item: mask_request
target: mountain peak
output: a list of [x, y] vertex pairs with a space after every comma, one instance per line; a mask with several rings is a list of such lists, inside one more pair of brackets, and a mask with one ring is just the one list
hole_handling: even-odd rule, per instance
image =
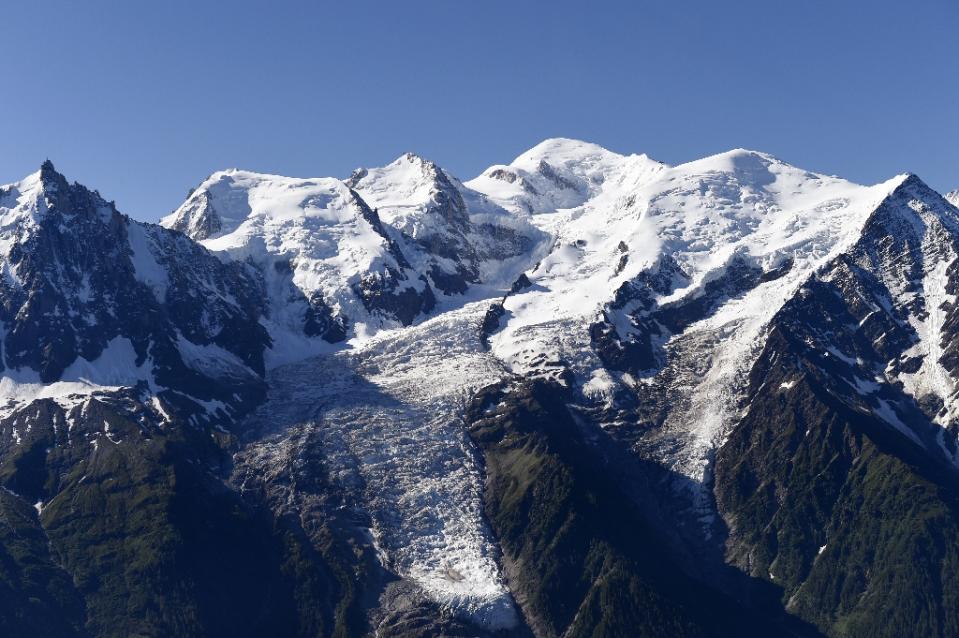
[[544, 162], [554, 166], [588, 166], [622, 159], [623, 156], [596, 144], [579, 140], [567, 138], [550, 138], [543, 141], [521, 154], [509, 165], [513, 167], [534, 170]]
[[[289, 223], [304, 219], [306, 209], [325, 208], [327, 203], [334, 200], [347, 207], [335, 209], [344, 215], [353, 210], [347, 205], [357, 199], [348, 184], [334, 178], [295, 178], [230, 168], [213, 173], [191, 192], [185, 202], [173, 212], [160, 220], [160, 225], [183, 232], [196, 241], [203, 241], [229, 234], [236, 230], [253, 214], [264, 219], [285, 220]], [[255, 207], [250, 197], [253, 191], [272, 201], [272, 206]], [[314, 195], [320, 199], [311, 199]]]
[[905, 172], [897, 175], [882, 183], [887, 188], [890, 195], [908, 192], [918, 197], [940, 199], [944, 199], [944, 196], [936, 192], [923, 181], [917, 174], [910, 172]]
[[420, 178], [424, 176], [428, 179], [434, 179], [442, 173], [442, 169], [432, 161], [425, 158], [413, 152], [406, 152], [385, 166], [372, 168], [360, 167], [355, 169], [344, 182], [351, 188], [355, 189], [359, 187], [361, 182], [381, 179], [385, 177], [394, 178], [394, 181], [407, 182], [415, 178]]
[[437, 192], [452, 192], [455, 188], [446, 172], [435, 163], [412, 152], [407, 152], [385, 166], [372, 168], [357, 168], [346, 181], [346, 185], [360, 193], [365, 201], [385, 215], [388, 222], [396, 208], [411, 209], [420, 207], [433, 200]]
[[551, 138], [543, 141], [520, 155], [508, 165], [493, 165], [465, 185], [483, 194], [504, 208], [522, 214], [536, 214], [579, 206], [604, 189], [602, 185], [611, 179], [618, 183], [629, 181], [635, 185], [643, 181], [650, 175], [663, 169], [665, 165], [644, 155], [621, 155], [593, 143], [567, 138]]
[[393, 164], [403, 162], [420, 165], [429, 166], [436, 166], [433, 162], [413, 152], [406, 152], [394, 161]]
[[916, 216], [926, 222], [935, 219], [959, 232], [959, 212], [953, 204], [946, 198], [926, 184], [920, 177], [912, 173], [904, 173], [886, 182], [889, 188], [889, 195], [886, 200], [897, 201], [900, 205], [895, 209]]
[[959, 188], [950, 192], [945, 195], [945, 199], [955, 206], [959, 207]]
[[[0, 186], [0, 215], [18, 219], [22, 223], [27, 219], [32, 220], [31, 224], [36, 222], [48, 214], [50, 210], [55, 209], [72, 213], [72, 208], [67, 200], [60, 201], [72, 187], [67, 179], [54, 168], [52, 162], [48, 159], [43, 162], [38, 170], [16, 182]], [[89, 191], [77, 183], [73, 188], [88, 195], [95, 208], [109, 205], [94, 191]]]
[[51, 160], [47, 159], [41, 164], [40, 171], [42, 175], [47, 174], [58, 174]]
[[712, 173], [726, 173], [752, 176], [753, 179], [767, 178], [772, 182], [769, 167], [776, 165], [783, 167], [791, 166], [769, 154], [759, 151], [743, 148], [735, 148], [724, 152], [709, 156], [681, 165], [687, 171], [699, 174]]
[[784, 163], [773, 155], [759, 150], [738, 147], [719, 154], [714, 157], [725, 157], [732, 161], [747, 162], [755, 162], [757, 161], [765, 163]]
[[65, 186], [69, 184], [68, 180], [66, 178], [62, 173], [58, 172], [54, 165], [50, 159], [46, 159], [41, 165], [37, 174], [41, 183], [46, 187], [52, 184], [63, 185]]
[[593, 152], [610, 153], [613, 152], [595, 143], [573, 138], [559, 137], [547, 138], [535, 145], [523, 154], [541, 154], [561, 152]]

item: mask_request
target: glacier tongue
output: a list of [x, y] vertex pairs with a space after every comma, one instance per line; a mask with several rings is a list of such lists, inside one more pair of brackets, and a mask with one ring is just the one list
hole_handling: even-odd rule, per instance
[[255, 444], [257, 462], [268, 464], [289, 445], [298, 430], [309, 428], [337, 483], [349, 494], [355, 506], [371, 514], [372, 530], [386, 567], [417, 585], [435, 602], [494, 630], [516, 625], [516, 610], [496, 562], [496, 549], [481, 511], [482, 480], [461, 420], [467, 402], [477, 390], [504, 377], [505, 372], [497, 360], [481, 347], [477, 329], [488, 304], [478, 301], [406, 329], [382, 332], [362, 346], [275, 369], [270, 374], [271, 398], [250, 421], [258, 429], [282, 428]]

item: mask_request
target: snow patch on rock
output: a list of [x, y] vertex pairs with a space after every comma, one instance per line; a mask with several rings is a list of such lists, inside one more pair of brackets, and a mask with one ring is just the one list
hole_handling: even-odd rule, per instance
[[99, 357], [92, 361], [80, 357], [69, 366], [57, 382], [44, 384], [34, 370], [5, 370], [0, 377], [0, 401], [5, 402], [0, 409], [0, 417], [4, 417], [36, 399], [52, 399], [65, 409], [83, 402], [95, 393], [106, 392], [132, 387], [144, 381], [153, 391], [158, 389], [152, 371], [152, 362], [149, 358], [140, 365], [136, 364], [137, 356], [130, 339], [115, 336], [107, 345]]

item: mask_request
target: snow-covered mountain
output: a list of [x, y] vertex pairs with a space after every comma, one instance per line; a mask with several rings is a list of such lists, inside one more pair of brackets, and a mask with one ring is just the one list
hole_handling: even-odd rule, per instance
[[959, 206], [959, 189], [946, 193], [945, 197], [949, 202], [956, 206]]
[[[898, 617], [886, 617], [885, 590], [922, 607], [909, 620], [932, 636], [956, 625], [950, 552], [959, 552], [959, 516], [951, 506], [959, 465], [959, 304], [959, 208], [908, 174], [869, 187], [800, 169], [762, 152], [739, 149], [675, 166], [569, 139], [551, 139], [465, 183], [431, 161], [407, 153], [385, 167], [357, 169], [349, 178], [298, 179], [229, 169], [209, 176], [158, 226], [131, 221], [93, 191], [68, 182], [51, 167], [0, 190], [1, 329], [0, 479], [12, 498], [37, 507], [39, 528], [66, 560], [35, 559], [68, 572], [99, 628], [131, 616], [110, 596], [118, 581], [144, 587], [132, 601], [150, 601], [156, 582], [180, 596], [161, 614], [138, 610], [126, 633], [171, 633], [184, 622], [201, 634], [283, 626], [281, 633], [412, 635], [590, 635], [597, 626], [613, 636], [647, 625], [677, 635], [842, 635], [846, 626], [874, 635], [896, 635]], [[88, 556], [121, 556], [114, 536], [87, 536], [72, 507], [94, 518], [126, 493], [163, 506], [154, 515], [172, 532], [151, 559], [99, 563], [108, 585], [90, 585]], [[236, 617], [220, 617], [198, 588], [222, 592], [238, 585], [259, 592]], [[885, 559], [903, 547], [922, 547], [919, 571]], [[235, 572], [232, 553], [257, 556], [257, 572]], [[162, 579], [181, 570], [193, 579], [179, 587]], [[135, 549], [153, 529], [129, 528]], [[934, 516], [933, 540], [914, 522]], [[114, 491], [99, 491], [108, 474], [123, 484]], [[193, 526], [200, 511], [218, 534]], [[53, 589], [39, 598], [63, 606]], [[849, 595], [831, 596], [839, 580]]]
[[[573, 371], [586, 396], [611, 402], [621, 387], [637, 393], [668, 375], [673, 406], [661, 429], [670, 432], [664, 445], [678, 470], [701, 481], [710, 452], [719, 445], [737, 397], [736, 384], [742, 381], [759, 350], [762, 332], [776, 313], [820, 267], [855, 244], [868, 217], [905, 180], [903, 176], [871, 188], [798, 169], [766, 154], [739, 149], [675, 167], [652, 163], [643, 156], [623, 157], [575, 141], [549, 140], [517, 159], [516, 165], [547, 167], [547, 175], [559, 175], [572, 184], [581, 175], [579, 191], [587, 195], [564, 200], [565, 207], [545, 208], [546, 201], [536, 202], [531, 219], [554, 236], [554, 250], [526, 274], [531, 285], [506, 297], [503, 317], [490, 336], [493, 349], [515, 372], [526, 373], [562, 368]], [[520, 213], [531, 208], [494, 186], [487, 173], [468, 184]], [[686, 379], [680, 389], [672, 381], [677, 373]], [[677, 447], [676, 436], [689, 440]]]
[[389, 228], [393, 229], [404, 249], [417, 268], [429, 278], [435, 288], [447, 296], [463, 295], [471, 285], [480, 284], [487, 289], [508, 286], [526, 266], [546, 237], [523, 219], [494, 204], [482, 195], [469, 189], [434, 163], [411, 154], [405, 154], [386, 167], [371, 169], [357, 169], [347, 183], [375, 208]]
[[418, 316], [431, 310], [436, 300], [430, 284], [413, 269], [401, 249], [386, 232], [378, 216], [353, 190], [337, 179], [296, 179], [231, 170], [210, 175], [177, 211], [162, 220], [160, 225], [185, 232], [209, 248], [255, 265], [264, 276], [270, 298], [271, 319], [278, 329], [322, 338], [331, 344], [344, 339], [348, 334], [361, 334], [391, 325], [408, 325]]
[[470, 192], [434, 164], [407, 153], [385, 168], [359, 169], [345, 182], [333, 178], [297, 179], [232, 170], [213, 174], [193, 191], [184, 204], [160, 223], [165, 227], [184, 232], [212, 251], [255, 265], [263, 275], [270, 297], [270, 322], [277, 339], [269, 360], [279, 362], [301, 358], [304, 352], [331, 350], [305, 338], [317, 337], [329, 343], [366, 338], [384, 329], [406, 326], [431, 314], [442, 297], [454, 296], [454, 306], [473, 284], [495, 289], [522, 271], [544, 237], [528, 224]]
[[257, 322], [265, 310], [261, 282], [255, 272], [240, 263], [225, 263], [179, 233], [128, 219], [95, 192], [69, 182], [49, 162], [23, 180], [0, 188], [0, 261], [4, 275], [0, 288], [0, 318], [3, 336], [0, 386], [7, 412], [40, 397], [53, 397], [64, 406], [97, 390], [134, 386], [153, 398], [158, 411], [178, 406], [195, 418], [223, 418], [262, 395], [263, 356], [271, 338]]

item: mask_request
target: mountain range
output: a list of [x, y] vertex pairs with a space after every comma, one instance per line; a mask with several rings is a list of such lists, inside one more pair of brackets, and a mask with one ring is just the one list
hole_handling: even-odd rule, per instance
[[570, 139], [550, 139], [464, 183], [431, 161], [407, 153], [383, 168], [359, 168], [348, 177], [301, 179], [230, 169], [208, 176], [158, 225], [133, 220], [99, 194], [60, 175], [51, 163], [0, 191], [0, 633], [10, 636], [670, 636], [959, 636], [959, 190], [943, 196], [909, 173], [870, 187], [800, 169], [765, 153], [739, 149], [676, 166]]

